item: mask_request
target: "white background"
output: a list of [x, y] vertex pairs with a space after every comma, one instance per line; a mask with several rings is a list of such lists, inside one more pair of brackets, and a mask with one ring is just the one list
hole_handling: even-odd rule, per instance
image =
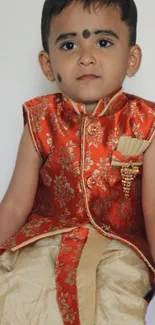
[[[44, 0], [29, 0], [23, 1], [21, 0], [7, 1], [0, 0], [0, 199], [2, 198], [6, 190], [11, 177], [15, 161], [18, 146], [23, 126], [22, 110], [21, 107], [23, 102], [33, 97], [55, 91], [56, 87], [46, 81], [39, 66], [37, 57], [38, 53], [41, 49], [40, 25], [41, 12]], [[143, 52], [143, 60], [140, 72], [132, 80], [126, 80], [124, 90], [141, 96], [150, 100], [155, 101], [155, 84], [154, 80], [155, 76], [155, 21], [154, 17], [155, 7], [155, 0], [136, 0], [139, 12], [138, 37], [138, 42], [142, 48]]]

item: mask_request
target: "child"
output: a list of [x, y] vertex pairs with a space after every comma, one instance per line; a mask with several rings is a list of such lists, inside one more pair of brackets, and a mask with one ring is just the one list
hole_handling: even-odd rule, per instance
[[[137, 10], [133, 0], [56, 0], [45, 0], [42, 19], [42, 37], [44, 50], [40, 53], [39, 58], [44, 73], [50, 81], [56, 81], [62, 93], [35, 98], [24, 104], [25, 127], [20, 146], [15, 171], [9, 188], [0, 206], [0, 243], [1, 247], [0, 268], [0, 325], [52, 325], [143, 325], [147, 303], [144, 298], [151, 288], [150, 275], [154, 274], [155, 247], [153, 222], [155, 207], [155, 183], [153, 170], [155, 162], [155, 104], [134, 96], [122, 93], [122, 85], [126, 75], [131, 78], [138, 71], [141, 61], [141, 49], [136, 43]], [[152, 253], [152, 259], [145, 233], [144, 219]]]

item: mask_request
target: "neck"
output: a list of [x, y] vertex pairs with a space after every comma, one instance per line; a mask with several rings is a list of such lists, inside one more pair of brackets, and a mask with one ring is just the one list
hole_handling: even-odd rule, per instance
[[95, 109], [98, 103], [99, 102], [94, 102], [96, 103], [89, 104], [85, 104], [85, 106], [87, 114], [89, 114], [93, 113], [93, 112]]
[[104, 114], [114, 100], [121, 94], [122, 94], [122, 89], [120, 88], [115, 91], [106, 96], [105, 96], [99, 100], [92, 102], [76, 102], [72, 99], [68, 97], [64, 94], [64, 97], [68, 99], [69, 101], [69, 102], [78, 114], [84, 113], [96, 115], [99, 110], [103, 111], [104, 109]]

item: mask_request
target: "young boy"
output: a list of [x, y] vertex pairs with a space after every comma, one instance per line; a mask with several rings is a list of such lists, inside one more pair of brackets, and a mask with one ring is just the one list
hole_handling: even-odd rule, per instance
[[[47, 325], [52, 324], [63, 325], [143, 325], [147, 303], [144, 297], [151, 288], [149, 276], [155, 273], [154, 263], [155, 257], [155, 233], [153, 220], [155, 211], [155, 177], [153, 171], [155, 160], [155, 104], [134, 96], [122, 93], [122, 85], [126, 75], [131, 78], [138, 71], [141, 61], [141, 49], [136, 43], [137, 10], [133, 0], [72, 0], [45, 0], [42, 19], [42, 37], [44, 50], [40, 53], [39, 58], [44, 73], [50, 81], [56, 81], [62, 93], [40, 97], [24, 103], [25, 127], [20, 146], [16, 166], [10, 186], [0, 206], [0, 242], [2, 254], [0, 258], [0, 325]], [[152, 254], [152, 259], [145, 233], [144, 219]]]

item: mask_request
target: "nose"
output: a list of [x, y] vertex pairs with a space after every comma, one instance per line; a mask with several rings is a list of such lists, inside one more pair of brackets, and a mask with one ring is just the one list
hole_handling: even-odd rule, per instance
[[80, 55], [78, 62], [78, 63], [80, 66], [84, 66], [95, 65], [96, 63], [96, 59], [92, 51], [88, 48], [89, 49], [85, 49], [81, 50]]

